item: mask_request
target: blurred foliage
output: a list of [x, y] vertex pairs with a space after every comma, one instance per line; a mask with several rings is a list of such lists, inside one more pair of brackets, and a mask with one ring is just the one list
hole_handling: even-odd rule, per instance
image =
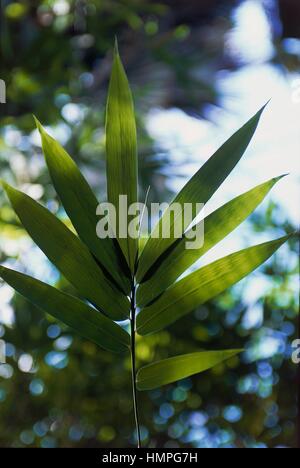
[[[166, 331], [148, 337], [137, 345], [138, 365], [145, 364], [168, 356], [170, 347], [174, 354], [204, 349], [245, 347], [246, 351], [241, 358], [235, 358], [209, 372], [151, 392], [138, 394], [142, 412], [142, 431], [144, 442], [150, 446], [182, 447], [191, 446], [227, 447], [296, 446], [295, 423], [297, 409], [296, 388], [297, 367], [291, 361], [290, 343], [296, 338], [297, 301], [293, 293], [293, 283], [297, 274], [297, 257], [295, 241], [290, 241], [290, 247], [294, 252], [287, 265], [285, 253], [279, 252], [259, 273], [236, 286], [233, 291], [222, 294], [216, 301], [201, 307]], [[132, 433], [133, 422], [129, 356], [114, 356], [79, 338], [44, 316], [16, 294], [11, 302], [16, 315], [13, 327], [4, 327], [8, 355], [7, 364], [1, 366], [0, 397], [1, 405], [0, 446], [72, 446], [121, 447], [135, 444]], [[250, 305], [244, 304], [242, 298], [247, 288], [255, 281], [268, 282], [268, 288], [258, 301]], [[259, 312], [256, 323], [249, 322], [249, 312], [254, 308]], [[258, 221], [264, 223], [265, 215]]]
[[[157, 145], [148, 134], [145, 123], [148, 111], [156, 107], [178, 107], [193, 115], [204, 116], [206, 104], [219, 105], [217, 78], [220, 71], [232, 71], [241, 66], [227, 53], [225, 37], [232, 25], [230, 14], [239, 1], [212, 1], [82, 0], [6, 1], [2, 2], [0, 77], [7, 83], [7, 104], [0, 106], [0, 175], [41, 201], [49, 199], [48, 208], [57, 214], [60, 208], [46, 173], [31, 113], [35, 113], [44, 125], [49, 125], [78, 163], [99, 196], [105, 194], [103, 117], [114, 35], [118, 35], [122, 55], [134, 92], [138, 114], [141, 198], [151, 184], [150, 202], [170, 197], [168, 181], [173, 174], [180, 175], [181, 167], [176, 167], [171, 155]], [[208, 373], [165, 387], [161, 390], [140, 394], [144, 444], [151, 446], [257, 447], [296, 446], [296, 389], [297, 367], [290, 361], [291, 343], [297, 334], [296, 323], [298, 307], [294, 284], [297, 280], [297, 244], [292, 239], [260, 272], [174, 325], [171, 330], [151, 336], [137, 348], [139, 365], [166, 357], [170, 347], [177, 354], [200, 350], [245, 347], [241, 362], [236, 358]], [[7, 364], [0, 366], [0, 446], [26, 446], [119, 447], [134, 444], [129, 356], [112, 356], [72, 334], [36, 309], [6, 286], [0, 286], [0, 311], [4, 323], [0, 327], [0, 335], [7, 343]], [[17, 258], [20, 268], [67, 290], [72, 290], [30, 242], [1, 194], [0, 199], [0, 261]], [[289, 39], [300, 37], [293, 23], [299, 1], [279, 2], [278, 15], [272, 24], [276, 51], [273, 61], [280, 64], [280, 69], [295, 71], [299, 65], [299, 54]], [[253, 233], [268, 225], [271, 231], [293, 231], [293, 227], [276, 215], [276, 207], [270, 205], [267, 211], [251, 217]], [[243, 300], [247, 289], [258, 283], [263, 286], [260, 298], [250, 305]]]

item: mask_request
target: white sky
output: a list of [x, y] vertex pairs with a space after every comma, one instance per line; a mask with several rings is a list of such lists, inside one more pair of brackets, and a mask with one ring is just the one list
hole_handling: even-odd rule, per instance
[[[287, 173], [290, 174], [274, 187], [267, 200], [273, 200], [281, 207], [283, 219], [288, 219], [297, 227], [300, 222], [300, 162], [300, 76], [288, 76], [280, 70], [264, 61], [270, 58], [271, 49], [270, 32], [264, 11], [258, 1], [250, 0], [239, 8], [234, 17], [236, 23], [234, 29], [227, 38], [228, 48], [244, 60], [246, 64], [239, 72], [220, 74], [218, 85], [222, 95], [221, 108], [209, 108], [210, 122], [193, 118], [176, 109], [165, 111], [157, 109], [151, 112], [148, 119], [148, 128], [151, 134], [162, 146], [171, 151], [172, 161], [189, 161], [183, 167], [185, 178], [176, 178], [171, 185], [178, 191], [184, 184], [227, 138], [250, 118], [271, 98], [270, 102], [262, 117], [259, 127], [249, 147], [240, 163], [206, 206], [206, 214], [239, 194], [272, 177]], [[237, 249], [247, 243], [254, 243], [252, 231], [247, 237], [247, 227], [242, 226], [222, 244], [222, 250], [214, 249], [206, 256], [207, 262]], [[265, 237], [259, 237], [258, 241], [273, 238], [267, 232]], [[239, 235], [243, 231], [243, 240]]]

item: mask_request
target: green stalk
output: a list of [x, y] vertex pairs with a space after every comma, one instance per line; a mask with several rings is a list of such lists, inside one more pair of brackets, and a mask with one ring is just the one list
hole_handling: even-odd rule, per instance
[[134, 284], [132, 284], [131, 293], [131, 315], [130, 319], [131, 331], [131, 361], [132, 379], [133, 401], [134, 413], [135, 419], [138, 448], [141, 448], [141, 439], [140, 432], [139, 415], [137, 398], [136, 375], [136, 350], [135, 346], [136, 324], [136, 305], [135, 303], [136, 289]]

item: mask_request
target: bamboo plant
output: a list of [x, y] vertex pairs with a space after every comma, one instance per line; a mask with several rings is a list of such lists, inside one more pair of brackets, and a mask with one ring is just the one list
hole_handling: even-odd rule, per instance
[[[236, 197], [205, 218], [205, 241], [201, 248], [191, 250], [184, 248], [189, 226], [182, 225], [182, 235], [180, 239], [161, 237], [159, 229], [167, 213], [163, 214], [143, 247], [139, 249], [139, 241], [135, 238], [100, 239], [96, 234], [98, 200], [73, 160], [55, 139], [51, 138], [36, 118], [36, 124], [42, 140], [42, 148], [54, 187], [77, 234], [45, 208], [28, 196], [3, 182], [3, 187], [20, 221], [34, 241], [66, 279], [75, 287], [78, 297], [63, 292], [34, 278], [0, 265], [0, 277], [39, 308], [67, 325], [84, 337], [108, 351], [116, 353], [131, 352], [133, 401], [138, 446], [141, 446], [137, 392], [156, 388], [207, 370], [242, 351], [237, 349], [229, 350], [203, 351], [167, 358], [136, 370], [136, 334], [143, 336], [154, 333], [166, 327], [241, 280], [267, 260], [290, 236], [286, 236], [232, 253], [177, 280], [184, 273], [210, 249], [222, 240], [247, 218], [262, 201], [280, 177], [271, 179]], [[129, 203], [138, 202], [138, 183], [137, 140], [133, 101], [126, 75], [116, 47], [109, 89], [106, 116], [106, 142], [108, 201], [118, 207], [119, 194], [127, 195]], [[184, 209], [184, 203], [206, 203], [238, 163], [249, 144], [258, 124], [263, 108], [233, 135], [194, 175], [174, 199]]]

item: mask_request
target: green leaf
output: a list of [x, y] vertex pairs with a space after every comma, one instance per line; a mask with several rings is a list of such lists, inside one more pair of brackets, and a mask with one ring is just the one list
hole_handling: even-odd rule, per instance
[[78, 299], [31, 277], [7, 268], [0, 266], [0, 277], [18, 292], [42, 310], [53, 316], [67, 325], [84, 337], [94, 342], [105, 349], [114, 352], [122, 352], [129, 349], [130, 338], [127, 332], [108, 318], [95, 309]]
[[[163, 215], [153, 231], [139, 259], [139, 266], [137, 272], [137, 281], [141, 282], [148, 271], [158, 259], [174, 241], [174, 226], [181, 222], [180, 226], [182, 234], [190, 223], [186, 223], [181, 220], [185, 202], [192, 204], [194, 218], [198, 213], [196, 203], [204, 204], [208, 201], [234, 168], [241, 158], [248, 146], [255, 132], [260, 118], [265, 106], [253, 117], [226, 142], [219, 149], [199, 170], [189, 181], [175, 198], [170, 206]], [[182, 206], [181, 216], [171, 218], [171, 236], [164, 238], [161, 235], [162, 225], [168, 218], [174, 202]]]
[[169, 325], [193, 310], [200, 305], [213, 298], [229, 287], [235, 284], [254, 270], [268, 259], [290, 236], [284, 236], [284, 237], [239, 251], [216, 261], [192, 273], [173, 285], [156, 301], [141, 311], [137, 318], [137, 330], [140, 335], [145, 335], [153, 333]]
[[137, 386], [139, 390], [150, 390], [186, 378], [195, 374], [203, 372], [212, 368], [222, 362], [242, 352], [244, 350], [239, 349], [235, 350], [213, 351], [192, 353], [178, 356], [159, 361], [146, 366], [140, 369], [137, 374]]
[[137, 293], [137, 303], [140, 308], [151, 302], [173, 283], [182, 274], [202, 256], [210, 249], [223, 239], [247, 218], [262, 201], [277, 181], [281, 179], [283, 176], [272, 179], [235, 198], [212, 213], [204, 219], [204, 226], [205, 234], [203, 247], [198, 248], [186, 249], [186, 242], [192, 229], [189, 230], [187, 234], [173, 244], [166, 258], [159, 260], [160, 265], [153, 276], [139, 287]]
[[[123, 195], [127, 196], [127, 206], [137, 202], [138, 198], [137, 163], [137, 138], [133, 102], [131, 93], [128, 82], [118, 51], [116, 47], [109, 89], [107, 106], [106, 121], [106, 145], [107, 169], [108, 201], [113, 204], [119, 215], [119, 207], [121, 216], [125, 215], [125, 211], [119, 203], [119, 195]], [[138, 248], [138, 240], [128, 236], [125, 237], [119, 236], [119, 226], [127, 230], [128, 223], [124, 220], [123, 222], [117, 222], [117, 237], [122, 250], [127, 260], [129, 266], [132, 272], [134, 271]], [[132, 221], [133, 217], [128, 217], [128, 222]]]
[[108, 315], [115, 320], [121, 320], [127, 318], [129, 309], [129, 301], [122, 293], [107, 280], [89, 251], [86, 247], [64, 224], [45, 208], [25, 194], [11, 187], [7, 183], [2, 184], [16, 213], [20, 219], [24, 227], [35, 242], [46, 255], [49, 259], [76, 288], [80, 295], [84, 297]]
[[55, 188], [69, 217], [79, 236], [87, 246], [99, 262], [110, 274], [121, 288], [127, 293], [130, 291], [130, 280], [123, 275], [113, 240], [109, 238], [101, 239], [97, 237], [96, 230], [97, 223], [99, 219], [96, 214], [98, 202], [93, 192], [73, 160], [57, 141], [48, 134], [37, 119], [35, 118], [36, 124], [41, 136], [43, 150], [48, 168]]

